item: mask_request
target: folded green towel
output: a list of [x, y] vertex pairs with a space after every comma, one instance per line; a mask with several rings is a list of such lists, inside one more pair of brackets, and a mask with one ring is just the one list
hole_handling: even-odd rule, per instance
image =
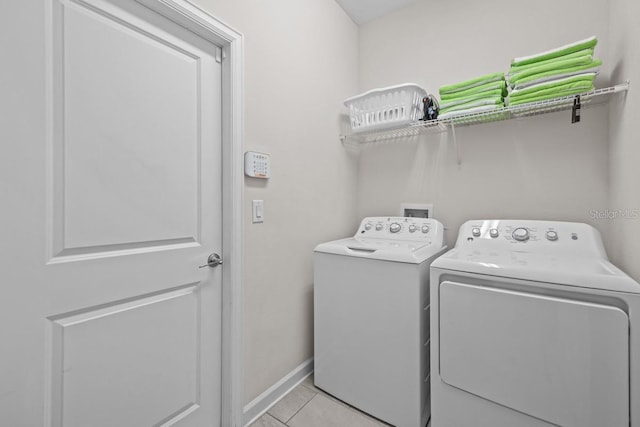
[[469, 110], [481, 107], [494, 107], [492, 108], [504, 107], [505, 103], [501, 101], [497, 103], [483, 105], [479, 105], [474, 107], [470, 106], [466, 108], [460, 108], [456, 107], [442, 111], [439, 112], [439, 116], [437, 117], [442, 117], [442, 115], [447, 114], [458, 111], [469, 111]]
[[513, 91], [508, 95], [511, 100], [519, 98], [548, 94], [552, 94], [563, 89], [580, 88], [588, 88], [592, 86], [596, 73], [587, 73], [554, 80]]
[[593, 83], [589, 87], [583, 88], [579, 88], [569, 89], [561, 91], [556, 91], [552, 94], [538, 95], [533, 94], [530, 96], [526, 96], [520, 97], [514, 100], [508, 99], [508, 106], [514, 106], [519, 105], [562, 97], [581, 94], [594, 90]]
[[488, 83], [503, 80], [505, 79], [504, 73], [493, 73], [489, 74], [465, 81], [459, 83], [447, 85], [440, 87], [439, 91], [441, 95], [445, 93], [460, 91], [468, 89]]
[[581, 50], [595, 47], [597, 43], [597, 38], [593, 36], [586, 39], [582, 40], [540, 53], [524, 57], [514, 58], [511, 63], [512, 66], [517, 66], [529, 64], [554, 58], [569, 54]]
[[591, 55], [584, 55], [579, 57], [558, 61], [553, 61], [544, 65], [527, 68], [509, 76], [509, 83], [515, 83], [529, 76], [543, 73], [551, 71], [560, 71], [574, 67], [592, 64], [594, 60]]
[[481, 106], [490, 105], [504, 105], [503, 98], [502, 96], [497, 96], [492, 98], [482, 99], [466, 102], [450, 104], [442, 104], [438, 113], [443, 114], [451, 111], [462, 110]]
[[530, 82], [535, 82], [549, 80], [555, 76], [557, 78], [567, 77], [588, 72], [597, 72], [603, 61], [599, 60], [594, 60], [589, 63], [559, 70], [552, 70], [540, 73], [523, 76], [517, 76], [514, 80], [510, 80], [510, 86], [514, 89], [519, 89], [531, 85]]
[[441, 100], [443, 100], [463, 98], [474, 95], [474, 94], [491, 90], [501, 89], [502, 91], [506, 90], [506, 81], [501, 80], [499, 81], [491, 82], [460, 91], [452, 92], [441, 94]]
[[[499, 105], [490, 105], [486, 106], [483, 106], [471, 108], [463, 110], [451, 111], [438, 116], [438, 120], [445, 120], [464, 115], [478, 114], [482, 114], [482, 116], [477, 116], [473, 118], [473, 121], [492, 121], [501, 118], [507, 118], [509, 113], [505, 111], [503, 107]], [[463, 119], [458, 121], [454, 119], [453, 123], [463, 123], [468, 120]]]
[[456, 99], [452, 99], [448, 100], [440, 105], [440, 109], [444, 104], [445, 108], [449, 108], [461, 104], [465, 104], [471, 102], [490, 101], [494, 99], [503, 99], [505, 95], [501, 94], [495, 94], [492, 96], [487, 96], [484, 94], [480, 94], [476, 96], [469, 97]]
[[512, 87], [508, 87], [512, 90], [519, 90], [547, 82], [557, 80], [564, 78], [587, 73], [599, 74], [600, 67], [595, 67], [591, 68], [574, 71], [564, 72], [557, 74], [539, 77], [523, 82], [519, 82]]
[[557, 63], [555, 62], [579, 57], [584, 56], [593, 56], [594, 49], [589, 48], [558, 57], [534, 63], [517, 66], [511, 66], [508, 74], [513, 75], [524, 70], [553, 63]]
[[449, 103], [453, 101], [461, 101], [467, 102], [473, 100], [498, 96], [506, 96], [506, 88], [497, 88], [499, 89], [487, 90], [489, 91], [475, 92], [471, 93], [464, 96], [445, 95], [441, 95], [441, 103]]
[[510, 104], [519, 100], [535, 98], [540, 98], [545, 96], [560, 97], [567, 96], [564, 94], [577, 92], [581, 93], [590, 91], [594, 87], [592, 82], [583, 81], [581, 82], [577, 82], [561, 85], [527, 94], [519, 95], [511, 95], [507, 98]]

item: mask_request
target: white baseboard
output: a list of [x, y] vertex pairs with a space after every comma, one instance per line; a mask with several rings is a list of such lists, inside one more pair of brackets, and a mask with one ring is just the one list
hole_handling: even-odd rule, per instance
[[313, 358], [309, 358], [253, 400], [246, 405], [243, 410], [243, 425], [246, 427], [263, 415], [269, 409], [281, 399], [290, 391], [298, 385], [313, 372]]

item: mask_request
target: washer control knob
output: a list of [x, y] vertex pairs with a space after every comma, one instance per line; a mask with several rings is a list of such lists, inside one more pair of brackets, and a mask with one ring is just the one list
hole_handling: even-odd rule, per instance
[[417, 227], [413, 224], [409, 226], [408, 229], [410, 233], [414, 233], [417, 229]]
[[401, 229], [401, 228], [400, 224], [396, 223], [392, 223], [389, 228], [389, 231], [392, 233], [398, 233]]
[[383, 225], [381, 223], [377, 223], [379, 224], [376, 224], [375, 229], [377, 231], [381, 231], [383, 229]]
[[529, 232], [526, 228], [520, 227], [518, 228], [517, 228], [513, 231], [512, 236], [515, 240], [520, 241], [526, 241], [530, 238]]
[[481, 233], [481, 232], [480, 228], [476, 227], [475, 227], [473, 228], [472, 229], [472, 235], [475, 237], [479, 237]]
[[546, 234], [546, 238], [550, 241], [554, 241], [558, 240], [558, 233], [555, 231], [547, 231]]
[[366, 223], [364, 227], [367, 231], [371, 229], [372, 228], [372, 224], [370, 223]]
[[498, 229], [490, 229], [489, 233], [491, 238], [497, 238], [499, 236], [499, 232]]
[[425, 234], [428, 233], [430, 229], [428, 225], [425, 225], [421, 227], [422, 234], [423, 233]]

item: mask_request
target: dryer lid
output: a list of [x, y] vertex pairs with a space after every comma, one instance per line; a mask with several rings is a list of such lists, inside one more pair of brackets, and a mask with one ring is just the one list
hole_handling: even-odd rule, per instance
[[[455, 248], [434, 262], [431, 268], [440, 268], [455, 271], [549, 283], [633, 293], [640, 293], [640, 285], [613, 264], [608, 261], [600, 235], [596, 229], [586, 224], [542, 221], [494, 220], [468, 221], [461, 228]], [[524, 240], [517, 240], [523, 236], [516, 233], [524, 229], [528, 232], [528, 238]], [[491, 230], [498, 230], [492, 235]]]
[[559, 257], [552, 255], [536, 254], [521, 252], [502, 253], [461, 250], [456, 248], [434, 261], [430, 267], [466, 273], [474, 273], [484, 275], [580, 287], [631, 293], [640, 293], [640, 285], [618, 268], [607, 260], [595, 257]]

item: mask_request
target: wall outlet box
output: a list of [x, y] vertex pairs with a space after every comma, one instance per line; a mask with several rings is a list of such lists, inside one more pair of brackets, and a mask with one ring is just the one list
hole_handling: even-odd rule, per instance
[[400, 216], [405, 217], [428, 218], [433, 218], [433, 204], [402, 203], [401, 202], [400, 212]]

